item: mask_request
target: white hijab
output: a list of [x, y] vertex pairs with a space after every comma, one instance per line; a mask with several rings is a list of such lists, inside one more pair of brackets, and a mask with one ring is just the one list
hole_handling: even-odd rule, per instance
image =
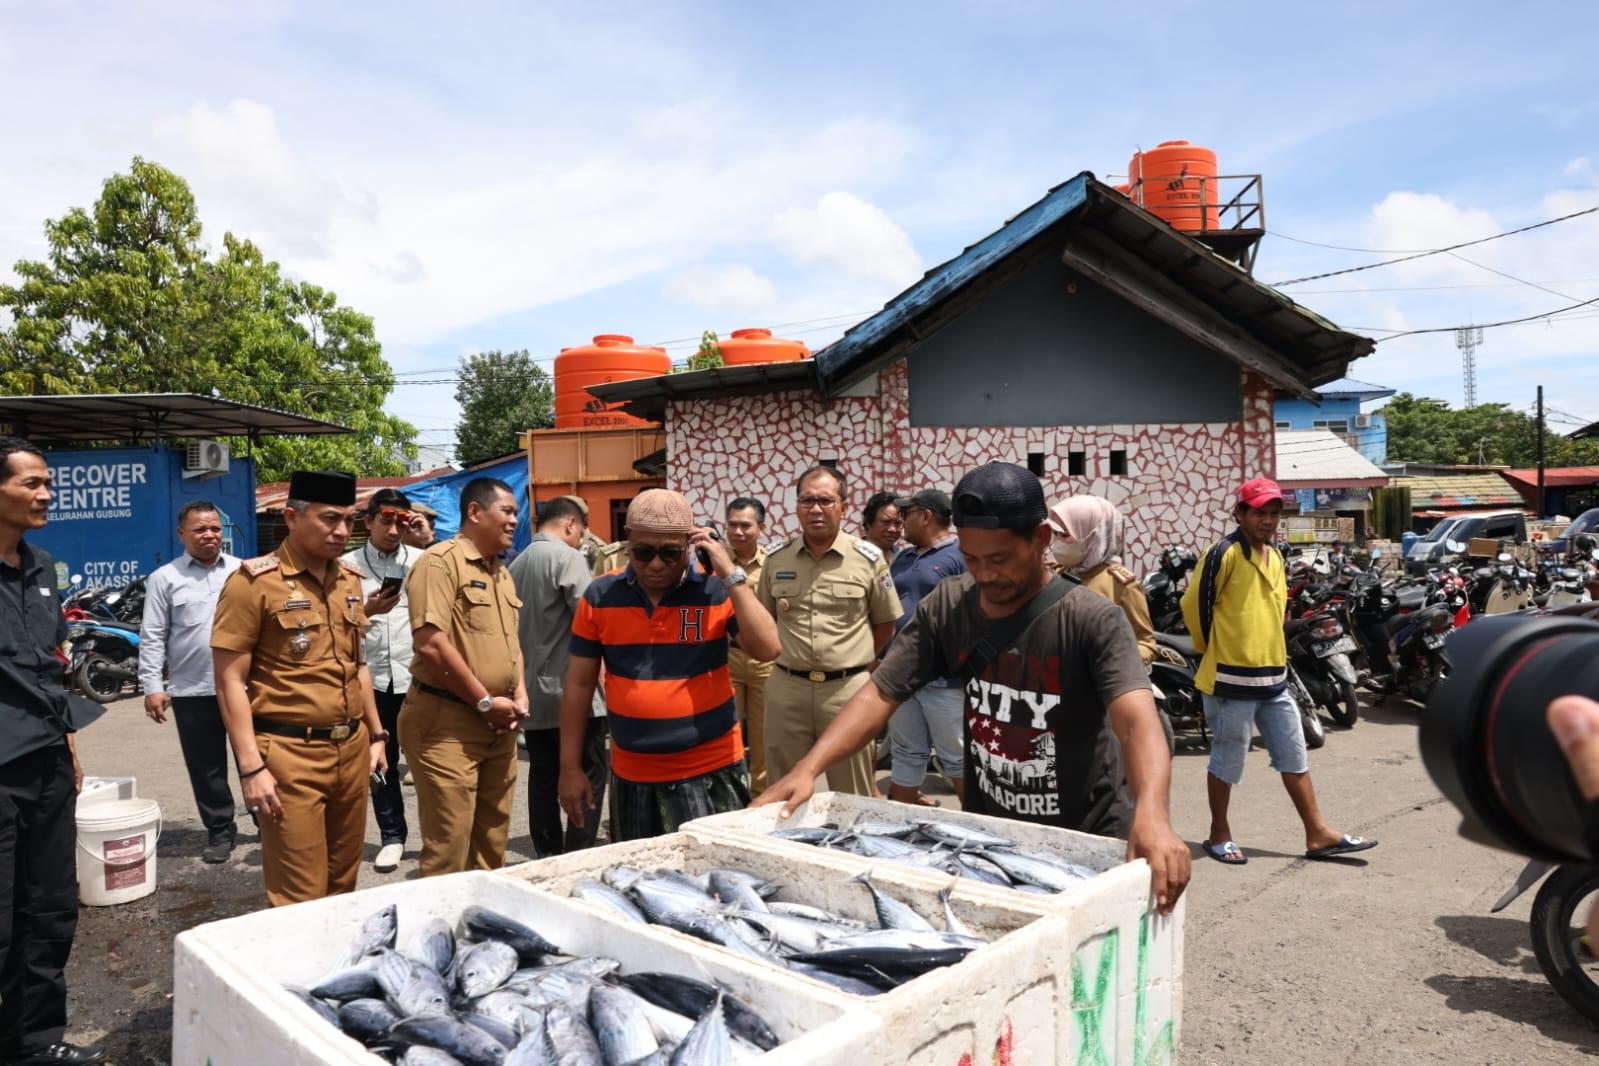
[[1056, 540], [1051, 546], [1056, 560], [1063, 571], [1075, 574], [1090, 571], [1104, 564], [1121, 564], [1121, 558], [1124, 518], [1108, 500], [1089, 494], [1077, 494], [1058, 502], [1050, 509], [1056, 524], [1074, 538], [1070, 544]]

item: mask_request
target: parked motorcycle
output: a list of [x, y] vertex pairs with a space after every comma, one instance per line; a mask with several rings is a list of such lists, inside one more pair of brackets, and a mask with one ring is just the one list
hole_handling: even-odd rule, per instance
[[1351, 658], [1359, 649], [1351, 634], [1347, 611], [1342, 607], [1324, 603], [1302, 616], [1284, 624], [1289, 659], [1314, 705], [1326, 708], [1336, 723], [1351, 729], [1358, 719], [1357, 674]]
[[1188, 575], [1197, 564], [1197, 556], [1194, 552], [1170, 546], [1161, 553], [1158, 570], [1146, 576], [1143, 583], [1153, 626], [1158, 633], [1177, 634], [1186, 632], [1186, 625], [1183, 620], [1180, 603]]
[[1201, 694], [1194, 683], [1201, 657], [1188, 635], [1157, 632], [1155, 636], [1161, 653], [1150, 666], [1151, 680], [1157, 705], [1172, 730], [1197, 730], [1203, 742], [1208, 746], [1209, 740]]
[[[144, 602], [145, 579], [141, 577], [128, 585], [115, 589], [81, 589], [69, 596], [64, 606], [69, 631], [67, 680], [86, 696], [99, 703], [109, 703], [121, 698], [130, 684], [134, 693], [138, 693], [137, 668], [140, 623]], [[73, 585], [81, 584], [82, 577], [74, 575]]]
[[1514, 885], [1491, 908], [1492, 913], [1500, 912], [1542, 879], [1543, 883], [1534, 900], [1530, 921], [1531, 943], [1539, 968], [1556, 992], [1570, 1005], [1593, 1022], [1599, 1023], [1599, 958], [1586, 933], [1585, 922], [1599, 892], [1599, 865], [1554, 866], [1534, 859], [1520, 872]]

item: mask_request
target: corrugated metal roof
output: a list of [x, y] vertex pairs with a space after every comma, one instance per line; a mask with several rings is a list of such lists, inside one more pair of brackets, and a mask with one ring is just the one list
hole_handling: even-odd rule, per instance
[[1333, 432], [1322, 429], [1307, 430], [1278, 430], [1276, 434], [1277, 480], [1281, 483], [1304, 483], [1308, 486], [1324, 485], [1331, 482], [1370, 481], [1379, 486], [1387, 483], [1387, 474]]
[[[454, 472], [456, 468], [447, 466], [408, 476], [385, 478], [363, 478], [357, 480], [356, 507], [364, 508], [374, 493], [383, 488], [395, 488], [403, 490], [408, 485], [438, 476]], [[257, 514], [281, 510], [288, 497], [289, 481], [259, 484], [255, 490]]]
[[1324, 397], [1358, 398], [1362, 400], [1372, 400], [1390, 397], [1396, 395], [1396, 390], [1374, 385], [1351, 378], [1345, 377], [1316, 388], [1315, 392]]
[[1500, 474], [1471, 474], [1461, 475], [1426, 477], [1403, 477], [1392, 479], [1395, 487], [1408, 487], [1411, 491], [1412, 509], [1417, 511], [1436, 508], [1471, 509], [1496, 508], [1519, 508], [1524, 504], [1521, 496]]
[[[1580, 487], [1599, 484], [1599, 466], [1578, 466], [1580, 467], [1545, 468], [1545, 487]], [[1530, 490], [1536, 490], [1538, 478], [1536, 469], [1513, 469], [1502, 472], [1505, 478]]]

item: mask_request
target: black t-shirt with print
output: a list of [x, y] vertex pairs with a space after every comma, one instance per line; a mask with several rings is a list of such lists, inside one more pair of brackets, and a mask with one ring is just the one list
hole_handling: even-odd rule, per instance
[[[1103, 835], [1126, 836], [1132, 809], [1118, 749], [1110, 729], [1106, 707], [1118, 696], [1150, 686], [1133, 634], [1123, 612], [1112, 601], [1076, 586], [1038, 618], [965, 689], [965, 810]], [[954, 675], [989, 627], [979, 608], [979, 592], [971, 575], [965, 574], [945, 580], [923, 599], [872, 677], [888, 697], [903, 701], [931, 680]]]

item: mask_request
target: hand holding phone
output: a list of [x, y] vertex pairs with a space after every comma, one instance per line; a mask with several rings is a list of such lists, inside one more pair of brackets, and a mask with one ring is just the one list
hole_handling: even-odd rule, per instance
[[379, 594], [385, 596], [398, 595], [403, 586], [404, 578], [400, 576], [390, 576], [383, 579], [379, 589]]

